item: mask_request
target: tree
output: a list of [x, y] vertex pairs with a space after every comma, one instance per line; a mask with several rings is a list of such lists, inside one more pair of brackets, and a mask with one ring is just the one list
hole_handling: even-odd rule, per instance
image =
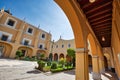
[[74, 67], [75, 65], [75, 50], [70, 48], [68, 49], [67, 50], [67, 54], [70, 58], [71, 57], [73, 65]]
[[51, 52], [49, 55], [49, 60], [52, 61], [53, 56]]
[[42, 60], [45, 56], [45, 54], [41, 53], [40, 56], [40, 57]]

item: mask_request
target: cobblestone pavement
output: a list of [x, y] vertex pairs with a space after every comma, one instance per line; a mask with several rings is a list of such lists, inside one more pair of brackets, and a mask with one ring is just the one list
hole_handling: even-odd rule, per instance
[[[36, 62], [23, 61], [8, 59], [0, 59], [0, 80], [75, 80], [75, 72], [74, 70], [68, 71], [57, 73], [52, 74], [50, 73], [44, 73], [39, 71], [33, 68], [38, 65], [37, 64]], [[109, 79], [103, 75], [102, 76], [102, 80], [111, 80]], [[92, 80], [92, 76], [93, 75], [89, 74], [90, 78], [90, 80]]]

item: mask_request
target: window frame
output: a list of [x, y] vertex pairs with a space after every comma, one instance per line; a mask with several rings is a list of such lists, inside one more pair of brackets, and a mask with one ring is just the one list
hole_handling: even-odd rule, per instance
[[[11, 17], [7, 17], [6, 22], [5, 20], [5, 24], [7, 27], [14, 28], [15, 28], [17, 24], [17, 20]], [[8, 25], [8, 21], [10, 20], [13, 20], [15, 22], [13, 26]]]
[[[34, 31], [34, 28], [30, 27], [28, 27], [26, 31], [27, 34], [33, 35]], [[32, 33], [27, 32], [29, 31], [27, 30], [32, 29]]]

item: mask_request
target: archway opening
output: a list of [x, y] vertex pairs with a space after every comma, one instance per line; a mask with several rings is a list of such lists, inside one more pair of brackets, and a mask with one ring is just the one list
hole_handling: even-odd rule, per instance
[[62, 52], [59, 56], [59, 59], [64, 58], [64, 54]]
[[106, 72], [108, 69], [108, 63], [107, 58], [108, 57], [104, 56], [104, 65]]
[[56, 52], [54, 55], [54, 61], [58, 61], [58, 54]]
[[92, 56], [90, 55], [88, 55], [88, 61], [89, 71], [91, 74], [92, 70]]
[[12, 45], [4, 42], [0, 42], [0, 57], [3, 57], [8, 58], [9, 57], [12, 50]]

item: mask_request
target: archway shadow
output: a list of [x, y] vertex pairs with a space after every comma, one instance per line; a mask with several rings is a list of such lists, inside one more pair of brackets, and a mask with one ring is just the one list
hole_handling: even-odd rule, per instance
[[75, 68], [74, 70], [64, 71], [65, 74], [75, 75]]

